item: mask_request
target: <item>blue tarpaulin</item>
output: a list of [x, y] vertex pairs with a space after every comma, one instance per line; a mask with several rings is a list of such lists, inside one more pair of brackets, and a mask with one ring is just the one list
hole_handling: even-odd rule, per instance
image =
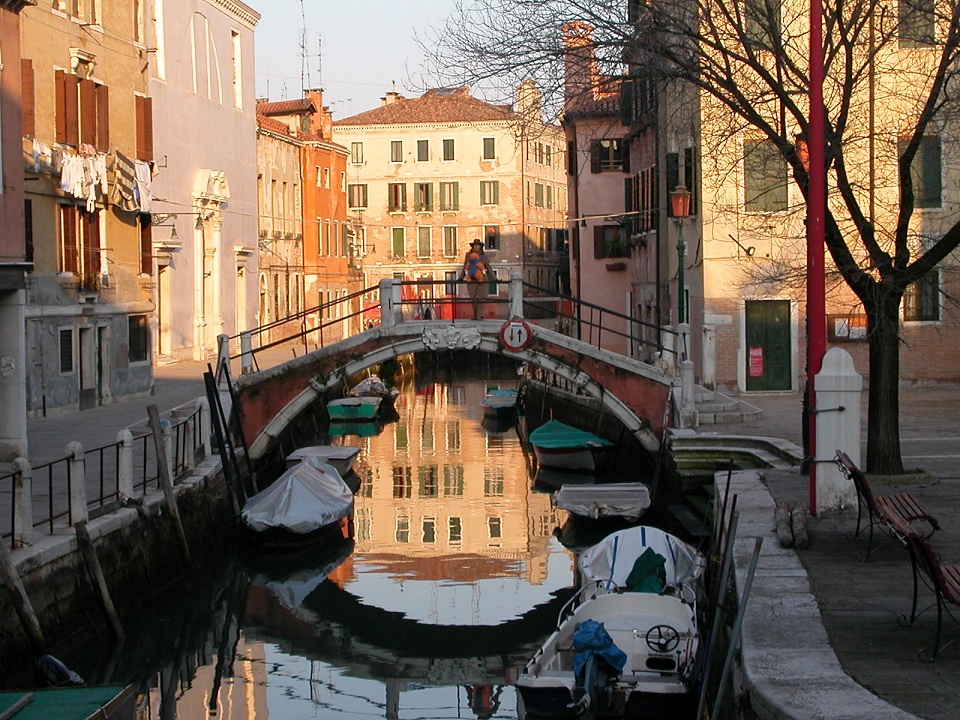
[[615, 645], [601, 622], [589, 619], [579, 623], [573, 635], [573, 643], [575, 652], [574, 661], [574, 676], [578, 677], [589, 658], [593, 655], [603, 658], [615, 671], [619, 675], [622, 671], [627, 659], [626, 654]]

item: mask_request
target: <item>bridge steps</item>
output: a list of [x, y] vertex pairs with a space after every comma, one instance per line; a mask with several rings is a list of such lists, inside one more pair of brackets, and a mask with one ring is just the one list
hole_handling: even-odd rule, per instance
[[699, 388], [695, 394], [695, 407], [698, 412], [698, 425], [727, 424], [745, 422], [760, 419], [763, 413], [761, 409], [744, 401], [728, 397], [714, 391]]

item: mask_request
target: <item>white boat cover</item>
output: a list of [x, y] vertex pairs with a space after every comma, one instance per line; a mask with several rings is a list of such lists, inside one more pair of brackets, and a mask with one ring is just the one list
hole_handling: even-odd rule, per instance
[[667, 585], [674, 585], [693, 590], [699, 582], [705, 566], [705, 557], [692, 546], [665, 531], [649, 526], [637, 526], [612, 533], [597, 544], [582, 553], [578, 561], [584, 586], [595, 584], [602, 590], [613, 590], [626, 587], [628, 577], [633, 569], [634, 564], [646, 549], [650, 548], [665, 559], [664, 570]]
[[649, 489], [645, 484], [639, 482], [627, 483], [581, 484], [565, 484], [553, 494], [555, 506], [578, 516], [593, 519], [621, 517], [631, 521], [636, 521], [650, 507], [651, 501]]
[[261, 532], [271, 529], [282, 529], [295, 534], [306, 534], [338, 520], [349, 513], [353, 499], [353, 494], [340, 475], [331, 465], [317, 461], [301, 463], [287, 470], [267, 489], [250, 498], [244, 506], [241, 515], [242, 520], [247, 527], [256, 532]]

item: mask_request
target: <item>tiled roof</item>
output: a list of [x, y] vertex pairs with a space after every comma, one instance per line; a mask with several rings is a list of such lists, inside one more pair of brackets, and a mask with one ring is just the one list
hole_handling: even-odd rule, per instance
[[290, 128], [284, 123], [266, 116], [258, 112], [257, 117], [257, 122], [258, 126], [264, 129], [279, 133], [287, 136], [291, 135]]
[[316, 111], [315, 110], [312, 100], [307, 98], [272, 102], [261, 102], [257, 104], [257, 113], [268, 116], [293, 114]]
[[389, 104], [336, 121], [337, 126], [415, 124], [438, 122], [500, 121], [510, 119], [513, 113], [508, 105], [493, 105], [470, 95], [469, 88], [462, 87], [454, 89], [434, 89], [417, 98], [400, 98]]
[[620, 115], [620, 91], [621, 79], [617, 77], [607, 77], [601, 78], [590, 97], [579, 97], [568, 100], [565, 107], [565, 115], [571, 116]]

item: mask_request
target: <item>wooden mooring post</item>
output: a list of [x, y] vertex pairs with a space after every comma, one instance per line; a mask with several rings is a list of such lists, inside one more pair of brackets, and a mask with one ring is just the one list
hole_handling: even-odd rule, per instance
[[87, 529], [85, 521], [79, 521], [74, 526], [79, 549], [87, 568], [91, 575], [98, 594], [107, 620], [116, 638], [121, 640], [125, 638], [125, 633], [112, 601], [94, 545]]
[[159, 479], [165, 496], [167, 508], [174, 522], [181, 554], [187, 568], [192, 566], [191, 555], [178, 509], [171, 471], [169, 465], [163, 435], [161, 422], [157, 405], [151, 405], [147, 407], [149, 422], [154, 438]]
[[5, 544], [0, 541], [0, 574], [13, 606], [35, 651], [41, 655], [45, 650], [45, 642], [39, 622], [28, 596], [16, 570], [9, 552]]

